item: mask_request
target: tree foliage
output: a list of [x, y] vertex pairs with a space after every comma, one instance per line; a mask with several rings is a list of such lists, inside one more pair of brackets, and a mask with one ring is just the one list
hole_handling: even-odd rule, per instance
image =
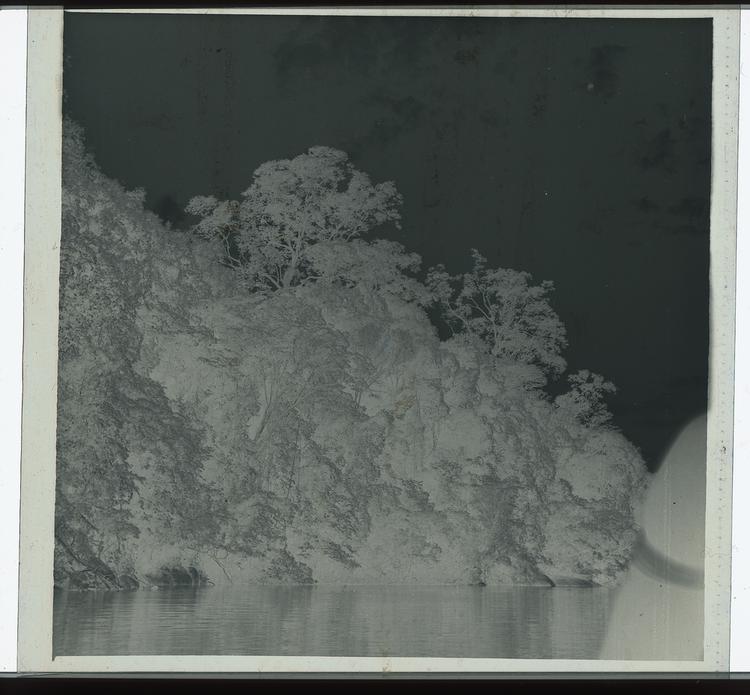
[[138, 581], [133, 552], [151, 525], [164, 541], [204, 534], [212, 528], [208, 490], [201, 481], [202, 434], [185, 416], [178, 403], [170, 402], [161, 386], [137, 368], [144, 338], [138, 312], [148, 301], [168, 259], [157, 235], [166, 233], [154, 216], [143, 211], [142, 195], [130, 195], [98, 172], [84, 148], [81, 131], [75, 124], [65, 122], [60, 289], [57, 452], [56, 568], [76, 585], [118, 587]]
[[463, 332], [485, 345], [491, 355], [522, 363], [538, 365], [548, 372], [556, 375], [564, 371], [566, 364], [560, 353], [566, 345], [565, 328], [549, 303], [549, 295], [554, 287], [549, 280], [533, 286], [529, 273], [499, 268], [488, 268], [486, 259], [477, 251], [472, 250], [473, 266], [471, 271], [460, 276], [452, 276], [441, 266], [432, 269], [428, 277], [428, 283], [447, 323], [454, 332]]
[[226, 262], [240, 270], [240, 275], [249, 288], [256, 291], [278, 290], [300, 284], [311, 274], [310, 250], [319, 242], [345, 242], [364, 236], [375, 227], [391, 222], [398, 224], [401, 198], [392, 182], [373, 184], [368, 176], [354, 167], [344, 152], [327, 147], [313, 147], [306, 153], [292, 159], [267, 162], [255, 170], [252, 184], [243, 192], [241, 201], [219, 201], [214, 197], [199, 196], [192, 199], [185, 210], [200, 219], [192, 229], [200, 236], [221, 240]]
[[[76, 588], [118, 588], [175, 581], [525, 583], [553, 583], [568, 577], [610, 585], [625, 568], [635, 536], [634, 511], [646, 475], [638, 451], [612, 426], [604, 400], [614, 387], [601, 376], [583, 371], [569, 377], [570, 390], [552, 401], [541, 388], [546, 376], [564, 371], [565, 329], [549, 303], [551, 283], [533, 284], [528, 273], [493, 268], [475, 251], [473, 270], [457, 277], [433, 268], [424, 284], [418, 281], [420, 258], [393, 241], [363, 238], [383, 223], [397, 223], [400, 198], [392, 184], [374, 184], [336, 149], [314, 148], [296, 158], [262, 164], [240, 202], [194, 197], [188, 209], [199, 218], [190, 234], [167, 229], [143, 207], [143, 196], [105, 178], [86, 154], [80, 130], [66, 122], [64, 156], [55, 582]], [[436, 304], [455, 335], [440, 341], [426, 310]]]
[[611, 414], [608, 410], [605, 400], [607, 395], [616, 393], [616, 388], [613, 383], [607, 381], [600, 375], [593, 373], [588, 370], [581, 370], [568, 376], [569, 391], [556, 397], [558, 407], [565, 409], [574, 414], [582, 423], [595, 427], [603, 425], [611, 420]]

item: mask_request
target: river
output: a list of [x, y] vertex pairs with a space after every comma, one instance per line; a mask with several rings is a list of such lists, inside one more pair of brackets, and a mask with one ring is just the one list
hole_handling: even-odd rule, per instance
[[596, 659], [605, 634], [609, 592], [603, 588], [392, 586], [249, 586], [239, 587], [179, 588], [154, 591], [110, 592], [55, 592], [53, 646], [55, 656], [92, 655], [265, 655], [541, 658]]

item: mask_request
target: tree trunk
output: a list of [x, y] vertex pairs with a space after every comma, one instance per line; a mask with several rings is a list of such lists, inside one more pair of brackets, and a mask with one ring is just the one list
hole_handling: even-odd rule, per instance
[[297, 265], [296, 258], [287, 268], [283, 276], [282, 281], [282, 286], [286, 288], [290, 287], [296, 275]]

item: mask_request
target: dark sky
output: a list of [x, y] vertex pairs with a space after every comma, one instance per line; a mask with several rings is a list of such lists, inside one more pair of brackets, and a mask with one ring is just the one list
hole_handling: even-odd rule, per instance
[[67, 14], [64, 34], [66, 112], [85, 127], [90, 148], [104, 172], [130, 188], [144, 187], [149, 207], [179, 226], [186, 201], [197, 194], [237, 197], [249, 184], [256, 167], [267, 160], [292, 157], [317, 144], [347, 150], [355, 165], [377, 180], [394, 180], [404, 197], [403, 231], [392, 236], [423, 256], [425, 267], [443, 261], [454, 273], [468, 268], [470, 247], [476, 247], [495, 265], [527, 271], [555, 283], [554, 306], [567, 327], [570, 345], [565, 355], [572, 370], [586, 368], [612, 379], [620, 391], [610, 402], [617, 424], [642, 451], [652, 469], [680, 426], [706, 407], [708, 351], [711, 35], [710, 20], [667, 20], [190, 16]]

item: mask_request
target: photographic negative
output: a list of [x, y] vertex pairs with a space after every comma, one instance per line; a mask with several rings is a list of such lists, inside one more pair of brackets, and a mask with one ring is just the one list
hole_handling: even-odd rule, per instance
[[[25, 439], [47, 432], [24, 457], [23, 528], [30, 529], [31, 465], [47, 471], [46, 551], [22, 549], [22, 579], [39, 562], [27, 596], [46, 596], [22, 616], [44, 609], [49, 653], [32, 653], [29, 621], [27, 662], [83, 670], [187, 663], [269, 670], [433, 670], [499, 670], [587, 668], [713, 670], [726, 662], [728, 591], [728, 480], [731, 452], [731, 369], [737, 13], [730, 11], [555, 11], [395, 12], [46, 12], [48, 32], [61, 31], [61, 119], [29, 157], [57, 152], [59, 202], [44, 208], [58, 223], [27, 245], [29, 284], [27, 376], [41, 358], [48, 369], [25, 392]], [[32, 350], [44, 306], [55, 315], [44, 331], [56, 341], [41, 356]], [[30, 263], [44, 246], [48, 265]]]

